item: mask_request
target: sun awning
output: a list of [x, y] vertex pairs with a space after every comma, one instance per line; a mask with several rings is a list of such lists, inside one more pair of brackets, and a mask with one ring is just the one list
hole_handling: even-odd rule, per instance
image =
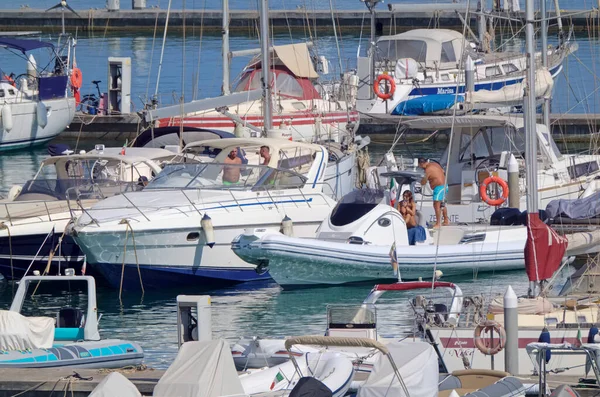
[[16, 49], [24, 53], [30, 51], [40, 48], [54, 48], [54, 45], [50, 43], [37, 40], [14, 39], [10, 38], [0, 38], [0, 47]]
[[[273, 46], [272, 49], [275, 53], [275, 57], [272, 61], [274, 65], [282, 65], [289, 69], [296, 77], [313, 79], [319, 77], [313, 65], [308, 46], [306, 43], [299, 43], [297, 44], [291, 44], [287, 45]], [[261, 64], [261, 59], [260, 55], [256, 55], [248, 64], [249, 67], [255, 67]]]

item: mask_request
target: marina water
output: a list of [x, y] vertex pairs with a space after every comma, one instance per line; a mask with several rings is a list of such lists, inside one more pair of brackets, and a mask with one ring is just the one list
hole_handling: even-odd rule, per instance
[[[265, 337], [322, 334], [326, 326], [326, 308], [328, 304], [345, 305], [360, 304], [373, 285], [363, 285], [282, 291], [275, 283], [261, 283], [214, 291], [202, 289], [153, 291], [144, 294], [124, 292], [121, 303], [117, 291], [98, 285], [98, 307], [101, 314], [100, 328], [103, 337], [120, 338], [138, 341], [146, 351], [146, 364], [165, 369], [176, 355], [177, 347], [175, 298], [179, 294], [209, 294], [213, 296], [213, 336], [233, 341], [242, 336], [258, 335]], [[82, 94], [95, 92], [90, 80], [102, 80], [101, 87], [106, 91], [107, 56], [132, 57], [132, 102], [136, 111], [154, 94], [161, 45], [160, 38], [154, 40], [151, 34], [79, 34], [77, 48], [77, 65], [83, 72]], [[221, 82], [221, 35], [204, 33], [201, 42], [197, 31], [188, 34], [185, 42], [180, 34], [168, 34], [159, 89], [161, 104], [178, 103], [183, 90], [186, 100], [220, 95]], [[599, 46], [597, 38], [590, 39], [586, 33], [576, 37], [579, 47], [578, 52], [567, 59], [563, 73], [557, 80], [552, 106], [554, 113], [598, 113], [597, 79], [589, 65], [595, 64]], [[36, 173], [41, 162], [47, 155], [45, 147], [29, 151], [0, 154], [0, 194], [6, 193], [13, 184], [22, 184]], [[479, 277], [474, 269], [473, 276], [450, 281], [457, 281], [465, 293], [492, 295], [503, 293], [509, 283], [520, 295], [527, 291], [527, 278], [524, 271], [499, 274], [488, 273]], [[413, 318], [405, 293], [388, 293], [381, 301], [377, 311], [382, 335], [399, 335], [411, 330]], [[358, 31], [340, 37], [343, 70], [355, 68], [357, 49], [364, 52], [368, 42], [367, 36]], [[334, 37], [312, 33], [318, 54], [327, 56], [331, 62], [330, 79], [337, 78], [340, 74]], [[427, 142], [416, 145], [400, 145], [396, 154], [411, 157], [422, 156], [438, 158], [445, 143], [434, 144]], [[39, 294], [34, 305], [57, 311], [66, 300], [78, 298], [76, 291], [71, 294]], [[258, 48], [259, 43], [254, 34], [232, 33], [231, 50]], [[326, 2], [271, 0], [273, 9], [294, 9], [298, 6], [326, 9]], [[5, 72], [20, 73], [25, 70], [25, 61], [18, 57], [5, 57], [0, 66]], [[0, 285], [0, 308], [5, 309], [9, 307], [15, 287], [5, 282]], [[67, 142], [78, 149], [90, 149], [96, 143], [122, 146], [123, 141], [84, 140]], [[378, 161], [389, 146], [389, 142], [370, 146], [372, 162]], [[597, 3], [586, 1], [561, 1], [565, 8], [589, 9]], [[360, 9], [364, 6], [358, 1], [338, 1], [334, 4], [337, 8]], [[249, 59], [235, 57], [232, 61], [232, 75], [238, 74]], [[79, 10], [99, 6], [95, 0], [83, 0], [70, 4]], [[48, 8], [56, 4], [54, 0], [28, 1], [31, 8]], [[292, 41], [289, 34], [277, 34], [275, 44], [286, 44]], [[203, 8], [207, 2], [187, 0], [187, 8]], [[231, 9], [244, 8], [248, 2], [240, 0], [231, 0]], [[148, 6], [158, 5], [165, 9], [168, 1], [148, 1]], [[515, 50], [521, 51], [522, 41], [517, 39], [510, 41]], [[173, 8], [181, 8], [181, 1], [174, 1]], [[206, 8], [220, 8], [218, 4], [208, 4]], [[44, 39], [52, 38], [46, 33]], [[549, 43], [556, 42], [553, 36]]]

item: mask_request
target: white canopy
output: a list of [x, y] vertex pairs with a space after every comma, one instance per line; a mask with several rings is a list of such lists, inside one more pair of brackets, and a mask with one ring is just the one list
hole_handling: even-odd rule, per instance
[[54, 319], [49, 317], [26, 317], [16, 312], [12, 311], [0, 310], [0, 349], [5, 350], [21, 350], [41, 348], [52, 348], [54, 339]]
[[141, 397], [141, 394], [133, 383], [120, 373], [116, 372], [112, 372], [97, 385], [88, 397]]
[[166, 397], [182, 396], [189, 397], [215, 397], [240, 394], [245, 394], [237, 373], [228, 343], [223, 340], [202, 342], [187, 342], [182, 345], [174, 361], [154, 388], [153, 396]]
[[[403, 342], [394, 342], [386, 345], [394, 361], [411, 397], [433, 397], [438, 395], [439, 366], [437, 357], [433, 348], [429, 343], [423, 342], [401, 341]], [[401, 385], [387, 356], [379, 354], [371, 373], [363, 385], [359, 387], [357, 397], [365, 397], [406, 396]]]
[[[299, 43], [297, 44], [292, 44], [276, 46], [273, 46], [273, 50], [276, 56], [272, 59], [272, 66], [282, 65], [289, 69], [296, 77], [314, 79], [320, 77], [314, 68], [307, 44], [305, 43]], [[261, 64], [260, 56], [257, 56], [250, 61], [248, 66], [256, 66]]]

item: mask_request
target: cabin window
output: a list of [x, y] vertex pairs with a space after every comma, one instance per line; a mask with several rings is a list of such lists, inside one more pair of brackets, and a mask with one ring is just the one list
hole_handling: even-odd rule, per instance
[[502, 68], [505, 74], [509, 74], [511, 73], [518, 72], [519, 70], [514, 64], [510, 63], [506, 64], [504, 64], [503, 63]]
[[486, 77], [491, 77], [495, 76], [500, 75], [502, 74], [501, 70], [499, 66], [489, 66], [491, 67], [486, 67], [485, 72]]
[[14, 89], [9, 89], [8, 92], [10, 95], [15, 95], [15, 93]]
[[570, 166], [568, 168], [568, 172], [571, 178], [574, 179], [584, 176], [589, 175], [598, 171], [599, 170], [598, 161], [590, 161], [592, 162], [587, 162]]
[[441, 57], [440, 60], [442, 62], [456, 62], [456, 55], [454, 51], [454, 48], [451, 41], [449, 41], [442, 43]]
[[5, 97], [5, 91], [2, 89], [0, 89], [0, 98]]
[[427, 45], [425, 41], [419, 40], [382, 40], [377, 43], [378, 53], [383, 57], [390, 60], [395, 60], [405, 58], [411, 58], [418, 62], [426, 62], [427, 58]]
[[251, 73], [246, 73], [246, 75], [241, 78], [241, 79], [236, 86], [234, 90], [234, 92], [241, 92], [245, 91], [251, 76]]
[[387, 227], [391, 225], [391, 220], [387, 218], [380, 218], [378, 221], [378, 225], [382, 227]]
[[583, 316], [579, 315], [578, 317], [577, 315], [577, 319], [578, 323], [586, 323], [588, 322], [586, 316]]
[[545, 321], [546, 321], [546, 325], [554, 325], [558, 324], [558, 319], [555, 317], [547, 317]]
[[303, 90], [301, 86], [298, 82], [294, 77], [284, 73], [278, 73], [276, 79], [276, 89], [279, 94], [292, 97], [301, 98], [303, 97]]
[[447, 74], [442, 74], [440, 77], [441, 80], [444, 81], [450, 81], [449, 75]]
[[200, 236], [199, 232], [192, 232], [188, 234], [186, 239], [188, 240], [186, 241], [195, 241], [199, 240], [199, 236]]
[[433, 78], [431, 77], [426, 77], [425, 79], [425, 83], [433, 83]]

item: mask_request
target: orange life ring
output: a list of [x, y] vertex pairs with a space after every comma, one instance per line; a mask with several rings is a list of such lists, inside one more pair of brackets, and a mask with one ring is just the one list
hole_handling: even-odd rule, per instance
[[82, 73], [80, 69], [76, 67], [74, 67], [71, 72], [70, 82], [71, 82], [72, 87], [77, 88], [81, 88], [82, 84]]
[[[391, 98], [395, 92], [396, 86], [394, 79], [390, 75], [384, 74], [380, 74], [374, 82], [373, 89], [376, 96], [383, 100], [386, 100]], [[390, 85], [389, 92], [380, 92], [380, 84], [382, 80], [386, 80]]]
[[[506, 342], [506, 332], [502, 326], [494, 321], [486, 321], [486, 322], [477, 326], [474, 332], [474, 346], [485, 355], [494, 355], [501, 351], [504, 347]], [[492, 339], [492, 334], [489, 339], [481, 336], [482, 333], [489, 333], [492, 331], [497, 334], [497, 338]], [[495, 340], [498, 343], [494, 344]]]
[[[507, 200], [509, 193], [509, 188], [507, 182], [501, 178], [496, 176], [490, 176], [481, 183], [480, 189], [480, 196], [484, 202], [491, 206], [498, 206], [502, 204]], [[492, 183], [497, 183], [502, 189], [502, 194], [500, 198], [494, 199], [490, 199], [487, 193], [487, 186]]]

